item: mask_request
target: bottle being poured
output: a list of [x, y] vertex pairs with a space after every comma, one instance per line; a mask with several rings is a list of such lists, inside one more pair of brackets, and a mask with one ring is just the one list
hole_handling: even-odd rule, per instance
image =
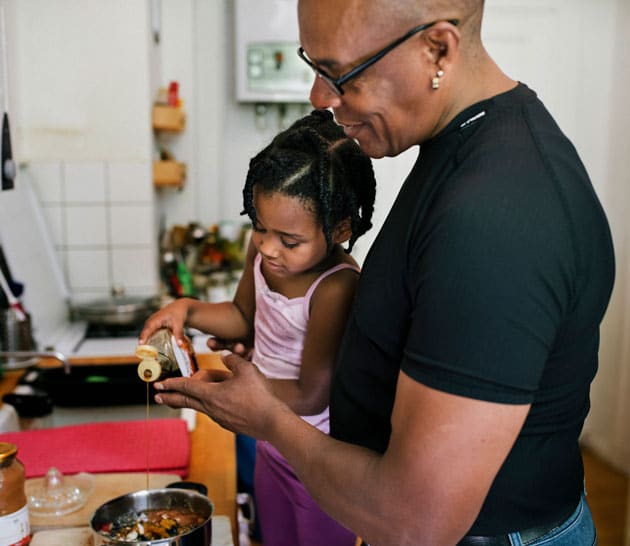
[[179, 375], [189, 377], [198, 371], [198, 364], [191, 340], [184, 335], [184, 345], [180, 347], [170, 329], [163, 328], [155, 332], [148, 340], [146, 344], [138, 345], [136, 349], [136, 355], [140, 360], [137, 370], [140, 379], [148, 383]]

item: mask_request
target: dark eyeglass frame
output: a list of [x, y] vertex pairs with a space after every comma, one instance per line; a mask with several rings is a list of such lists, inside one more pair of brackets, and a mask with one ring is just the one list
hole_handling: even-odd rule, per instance
[[343, 85], [375, 63], [388, 53], [401, 44], [416, 34], [433, 26], [439, 22], [445, 21], [455, 26], [460, 22], [456, 19], [446, 19], [444, 20], [438, 20], [417, 26], [412, 29], [360, 64], [338, 78], [334, 78], [317, 66], [310, 60], [301, 46], [297, 50], [298, 56], [314, 71], [316, 75], [327, 83], [336, 94], [340, 95], [344, 95]]

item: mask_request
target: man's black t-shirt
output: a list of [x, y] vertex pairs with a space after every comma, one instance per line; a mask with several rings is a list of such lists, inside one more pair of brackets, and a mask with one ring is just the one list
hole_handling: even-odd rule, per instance
[[496, 478], [470, 534], [488, 535], [513, 531], [547, 523], [573, 512], [583, 488], [583, 469], [577, 440], [589, 409], [589, 387], [597, 368], [599, 325], [609, 301], [614, 275], [614, 259], [609, 227], [589, 178], [575, 150], [532, 91], [520, 83], [515, 89], [468, 108], [434, 139], [423, 144], [417, 161], [365, 261], [357, 295], [341, 349], [331, 395], [331, 435], [384, 453], [388, 444], [397, 377], [400, 371], [430, 387], [458, 395], [501, 403], [532, 404], [531, 411], [514, 446]]

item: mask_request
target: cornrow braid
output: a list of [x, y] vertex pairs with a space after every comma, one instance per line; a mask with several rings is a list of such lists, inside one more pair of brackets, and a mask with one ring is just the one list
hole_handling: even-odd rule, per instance
[[350, 218], [352, 233], [346, 252], [350, 252], [357, 239], [371, 228], [376, 188], [374, 173], [370, 158], [362, 152], [357, 144], [345, 136], [342, 128], [334, 122], [332, 114], [326, 110], [314, 110], [277, 135], [268, 146], [251, 159], [243, 193], [243, 214], [247, 214], [252, 222], [256, 223], [256, 213], [254, 205], [254, 186], [264, 193], [280, 192], [285, 195], [298, 198], [311, 210], [322, 227], [329, 249], [332, 249], [332, 231], [343, 220]]

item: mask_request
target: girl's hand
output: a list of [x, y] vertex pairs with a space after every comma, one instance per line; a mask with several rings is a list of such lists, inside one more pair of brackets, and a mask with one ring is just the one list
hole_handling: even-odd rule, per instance
[[184, 331], [184, 327], [188, 314], [189, 307], [192, 300], [186, 298], [182, 298], [174, 301], [150, 316], [146, 321], [139, 336], [139, 344], [145, 344], [149, 338], [153, 333], [161, 328], [169, 328], [173, 333], [178, 344], [183, 343]]
[[253, 352], [253, 348], [245, 345], [244, 343], [237, 341], [223, 339], [215, 337], [210, 337], [207, 341], [207, 346], [213, 351], [227, 350], [247, 360], [250, 360]]

